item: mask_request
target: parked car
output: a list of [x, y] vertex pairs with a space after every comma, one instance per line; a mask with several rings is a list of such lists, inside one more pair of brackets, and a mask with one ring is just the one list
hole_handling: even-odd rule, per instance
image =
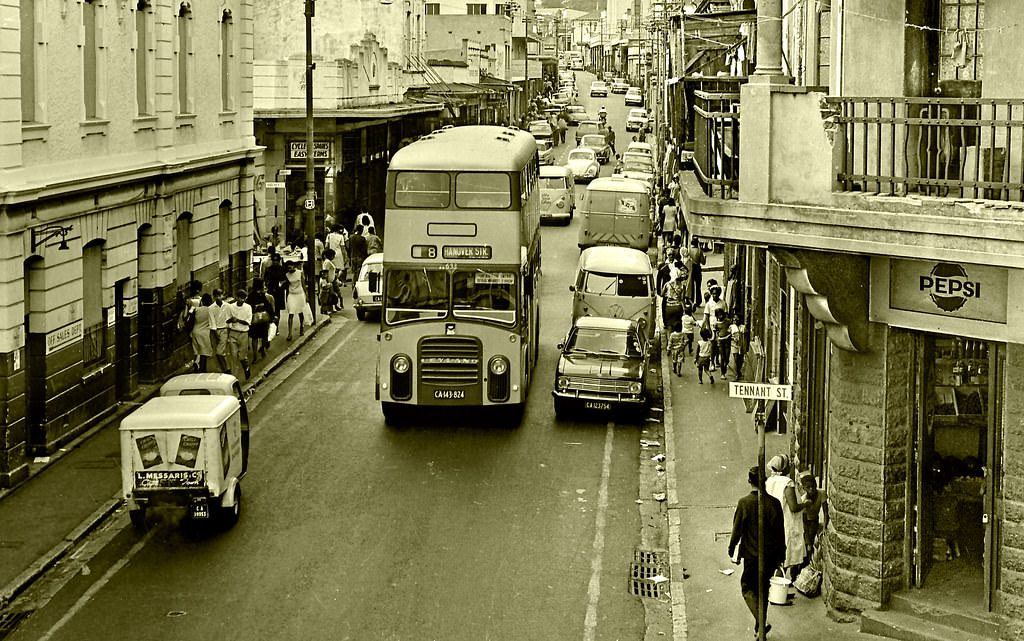
[[589, 182], [600, 175], [600, 164], [593, 149], [583, 147], [579, 147], [569, 151], [567, 159], [566, 165], [572, 173], [574, 178], [574, 182]]
[[655, 177], [655, 173], [654, 166], [647, 157], [640, 154], [632, 153], [625, 153], [622, 157], [613, 175], [629, 178], [641, 181], [645, 183], [649, 189], [653, 189]]
[[575, 82], [561, 83], [556, 91], [570, 94], [573, 100], [575, 100], [578, 98], [578, 94]]
[[368, 256], [363, 262], [353, 286], [353, 297], [357, 320], [364, 320], [369, 312], [380, 312], [381, 306], [383, 259], [383, 253], [375, 253]]
[[642, 90], [637, 87], [631, 87], [625, 90], [624, 105], [636, 105], [640, 106], [644, 104], [644, 100]]
[[620, 93], [625, 94], [629, 88], [629, 84], [622, 78], [614, 78], [611, 85], [611, 93]]
[[627, 147], [624, 153], [638, 153], [646, 155], [650, 159], [652, 163], [655, 163], [654, 152], [653, 147], [649, 143], [637, 141], [631, 141]]
[[552, 140], [549, 138], [541, 138], [536, 140], [538, 151], [540, 165], [552, 165], [554, 162], [555, 152]]
[[628, 410], [634, 420], [643, 420], [642, 410], [647, 403], [646, 376], [649, 360], [649, 347], [636, 321], [630, 320], [587, 316], [578, 318], [558, 347], [560, 353], [556, 367], [553, 395], [556, 416], [564, 418], [575, 408], [607, 412], [619, 409]]
[[590, 88], [590, 96], [592, 97], [599, 96], [606, 97], [609, 91], [609, 87], [607, 83], [603, 81], [592, 81]]
[[647, 129], [648, 121], [648, 116], [646, 110], [642, 108], [634, 108], [629, 110], [626, 120], [625, 129], [628, 131], [644, 131]]
[[550, 220], [560, 220], [567, 226], [573, 217], [575, 206], [575, 182], [573, 174], [569, 168], [562, 166], [545, 166], [540, 168], [540, 195], [541, 199], [540, 214], [541, 223]]
[[599, 133], [603, 135], [606, 130], [605, 124], [597, 120], [586, 120], [580, 122], [575, 133], [577, 147], [581, 144], [582, 137], [587, 134], [595, 134]]
[[559, 84], [568, 83], [572, 83], [575, 87], [575, 73], [569, 70], [565, 70], [563, 71], [559, 71]]
[[527, 129], [538, 141], [544, 139], [551, 140], [553, 133], [550, 123], [546, 120], [534, 120], [528, 124]]
[[603, 134], [587, 134], [582, 137], [580, 147], [587, 147], [593, 149], [598, 160], [601, 164], [605, 164], [609, 162], [612, 155], [611, 148]]
[[567, 124], [571, 126], [575, 126], [586, 120], [593, 120], [593, 118], [588, 114], [583, 106], [579, 105], [568, 105], [566, 109], [568, 117]]
[[567, 91], [557, 91], [550, 101], [550, 105], [564, 106], [572, 103], [575, 99], [573, 92]]

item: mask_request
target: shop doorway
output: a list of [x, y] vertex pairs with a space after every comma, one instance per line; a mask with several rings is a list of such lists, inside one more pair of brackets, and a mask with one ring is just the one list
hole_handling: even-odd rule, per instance
[[998, 557], [1000, 548], [1001, 488], [999, 484], [1001, 453], [1000, 433], [1002, 350], [999, 344], [968, 338], [923, 334], [918, 336], [915, 385], [916, 409], [915, 433], [911, 443], [910, 532], [910, 584], [934, 603], [974, 612], [998, 611]]

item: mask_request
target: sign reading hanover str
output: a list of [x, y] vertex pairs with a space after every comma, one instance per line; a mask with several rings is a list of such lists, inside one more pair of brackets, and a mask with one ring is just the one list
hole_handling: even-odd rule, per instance
[[759, 383], [729, 382], [729, 396], [735, 398], [761, 399], [765, 400], [788, 401], [792, 401], [792, 385], [765, 384]]

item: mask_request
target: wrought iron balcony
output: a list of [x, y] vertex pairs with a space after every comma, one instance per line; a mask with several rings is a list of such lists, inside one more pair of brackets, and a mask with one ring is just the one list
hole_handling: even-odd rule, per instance
[[856, 191], [900, 196], [914, 194], [954, 198], [1021, 201], [1024, 196], [1024, 99], [888, 97], [828, 97], [827, 102], [835, 128], [837, 175], [840, 191]]
[[705, 194], [709, 196], [728, 199], [737, 197], [739, 180], [739, 118], [740, 100], [739, 85], [747, 81], [747, 77], [723, 77], [719, 78], [696, 78], [684, 80], [687, 100], [693, 107], [687, 134], [688, 144], [692, 144], [695, 173]]

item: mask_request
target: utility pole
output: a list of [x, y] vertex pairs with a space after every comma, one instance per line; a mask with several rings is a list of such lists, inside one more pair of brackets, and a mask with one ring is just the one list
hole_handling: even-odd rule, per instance
[[307, 295], [313, 319], [316, 320], [316, 272], [315, 239], [316, 185], [314, 167], [313, 71], [314, 67], [312, 49], [312, 20], [315, 10], [315, 0], [305, 0], [305, 43], [306, 65], [305, 100], [306, 106], [306, 177], [305, 181], [306, 193], [304, 201], [306, 248], [305, 268]]

